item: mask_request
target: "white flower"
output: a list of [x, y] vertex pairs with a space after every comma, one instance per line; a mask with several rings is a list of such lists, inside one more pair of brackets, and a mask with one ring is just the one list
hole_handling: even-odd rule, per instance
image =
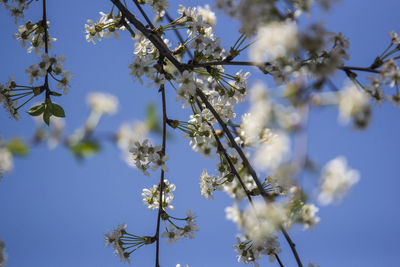
[[29, 84], [33, 84], [34, 79], [37, 80], [40, 76], [44, 76], [42, 75], [42, 71], [40, 70], [38, 65], [32, 65], [27, 69], [26, 68], [25, 73], [29, 75], [28, 82]]
[[207, 3], [204, 7], [204, 8], [200, 6], [197, 7], [198, 13], [203, 19], [204, 21], [212, 27], [214, 27], [216, 24], [216, 17], [215, 13], [211, 10], [210, 11], [210, 7]]
[[239, 208], [236, 203], [231, 207], [226, 207], [225, 210], [226, 215], [226, 219], [231, 220], [235, 223], [239, 225], [241, 225], [241, 221], [240, 223], [241, 217], [241, 212]]
[[174, 231], [177, 230], [173, 224], [170, 224], [167, 231], [162, 233], [161, 237], [166, 238], [168, 238], [167, 245], [170, 245], [171, 243], [175, 243], [182, 237]]
[[[152, 189], [143, 189], [142, 194], [144, 204], [148, 206], [146, 207], [152, 210], [160, 208], [159, 207], [159, 201], [160, 193], [159, 186], [154, 184]], [[176, 188], [174, 184], [169, 184], [169, 180], [164, 180], [163, 194], [162, 196], [163, 202], [162, 204], [163, 208], [169, 208], [170, 210], [174, 210], [174, 207], [170, 204], [174, 198], [173, 192]]]
[[118, 105], [118, 100], [114, 95], [102, 93], [96, 92], [98, 93], [93, 93], [89, 94], [87, 101], [93, 111], [98, 113], [113, 114], [117, 111]]
[[168, 167], [165, 164], [166, 162], [169, 158], [170, 157], [166, 155], [160, 156], [160, 154], [158, 153], [154, 153], [149, 155], [149, 161], [153, 163], [154, 163], [152, 170], [155, 171], [159, 168], [157, 167], [161, 167], [162, 170], [166, 172], [168, 171]]
[[318, 211], [320, 209], [313, 204], [306, 204], [302, 206], [301, 217], [302, 215], [301, 219], [304, 225], [304, 229], [313, 228], [314, 228], [315, 224], [317, 224], [320, 220], [320, 219], [316, 214]]
[[282, 224], [287, 220], [287, 212], [285, 208], [278, 203], [272, 203], [266, 204], [262, 201], [258, 201], [251, 205], [244, 211], [243, 216], [243, 223], [239, 226], [245, 230], [251, 240], [253, 240], [256, 245], [260, 245], [264, 242], [266, 238], [272, 235], [279, 227]]
[[10, 172], [13, 168], [13, 158], [11, 153], [8, 149], [0, 147], [0, 180], [4, 173], [6, 173]]
[[389, 35], [392, 39], [392, 44], [399, 45], [400, 43], [400, 37], [397, 32], [393, 31], [390, 33], [389, 34]]
[[349, 122], [350, 118], [356, 118], [363, 117], [363, 115], [369, 107], [369, 100], [368, 95], [360, 90], [357, 86], [352, 83], [348, 82], [346, 86], [339, 92], [339, 101], [338, 105], [339, 111], [339, 121], [345, 124]]
[[156, 50], [154, 46], [146, 37], [142, 36], [140, 36], [135, 44], [134, 54], [141, 56], [145, 56], [149, 54], [153, 54]]
[[307, 267], [319, 267], [319, 265], [316, 265], [314, 264], [310, 261]]
[[216, 176], [210, 176], [205, 169], [203, 172], [200, 177], [201, 180], [200, 185], [201, 191], [201, 195], [205, 197], [207, 199], [213, 199], [212, 193], [216, 190], [221, 187], [222, 182], [223, 182], [221, 178], [217, 178]]
[[255, 153], [254, 162], [257, 167], [263, 170], [273, 169], [278, 167], [288, 156], [290, 152], [290, 140], [286, 133], [282, 132], [276, 132], [269, 129], [266, 129], [262, 138], [263, 142], [257, 149]]
[[272, 22], [258, 29], [258, 39], [250, 49], [250, 57], [252, 61], [259, 62], [266, 60], [270, 61], [282, 57], [288, 56], [290, 53], [295, 51], [298, 45], [298, 31], [297, 26], [295, 21], [287, 20], [283, 22]]
[[264, 84], [259, 82], [254, 85], [250, 91], [250, 108], [249, 113], [243, 115], [242, 117], [241, 130], [242, 128], [241, 134], [244, 138], [245, 142], [247, 145], [255, 143], [259, 140], [259, 136], [267, 125], [270, 119], [271, 115], [272, 105], [268, 95], [268, 91]]
[[164, 16], [165, 12], [165, 10], [169, 8], [169, 2], [168, 4], [167, 0], [146, 0], [145, 3], [153, 6], [153, 12], [158, 12], [159, 16], [162, 17]]
[[332, 160], [325, 165], [322, 172], [321, 191], [318, 197], [319, 202], [323, 205], [331, 204], [333, 201], [340, 200], [347, 192], [351, 187], [359, 181], [360, 175], [358, 171], [353, 169], [348, 169], [346, 160], [342, 155]]
[[66, 94], [68, 93], [68, 88], [70, 81], [73, 76], [74, 75], [70, 74], [68, 70], [63, 70], [61, 79], [57, 85], [57, 89], [61, 90], [62, 88], [65, 95]]
[[196, 93], [196, 89], [198, 86], [196, 75], [194, 72], [190, 72], [186, 70], [182, 73], [179, 73], [177, 77], [176, 78], [176, 82], [179, 83], [180, 87], [179, 90], [181, 93], [177, 92], [180, 94], [187, 94], [191, 96], [194, 96]]

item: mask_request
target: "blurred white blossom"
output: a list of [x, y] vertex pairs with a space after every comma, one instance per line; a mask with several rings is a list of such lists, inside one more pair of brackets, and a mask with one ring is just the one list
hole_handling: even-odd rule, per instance
[[95, 112], [103, 114], [115, 114], [118, 108], [118, 100], [115, 96], [111, 94], [105, 93], [95, 92], [97, 93], [90, 93], [88, 96], [87, 101], [92, 110]]
[[360, 178], [360, 175], [358, 171], [347, 167], [347, 162], [344, 156], [340, 156], [328, 162], [323, 169], [322, 174], [322, 179], [320, 187], [321, 191], [318, 197], [319, 202], [323, 205], [327, 205], [342, 198], [352, 186], [358, 182]]
[[256, 62], [269, 61], [274, 60], [280, 57], [284, 57], [290, 54], [296, 50], [298, 45], [298, 31], [297, 27], [296, 22], [289, 20], [281, 22], [272, 22], [258, 29], [257, 40], [251, 48], [250, 51], [250, 59]]

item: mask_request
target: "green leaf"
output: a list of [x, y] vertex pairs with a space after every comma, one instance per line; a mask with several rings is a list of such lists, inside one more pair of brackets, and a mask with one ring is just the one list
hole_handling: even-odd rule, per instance
[[51, 104], [52, 103], [48, 104], [47, 104], [44, 111], [43, 117], [43, 121], [49, 126], [50, 122], [50, 118], [52, 114], [50, 110], [49, 104], [50, 106]]
[[49, 104], [50, 110], [52, 114], [53, 115], [57, 117], [65, 117], [65, 113], [63, 108], [59, 105], [54, 103], [51, 103]]
[[147, 106], [146, 123], [146, 124], [150, 130], [151, 131], [159, 131], [160, 129], [157, 116], [156, 105], [153, 103], [152, 103]]
[[79, 158], [83, 158], [94, 155], [100, 151], [100, 147], [98, 143], [94, 140], [83, 140], [76, 143], [70, 144], [70, 148], [72, 152], [75, 156]]
[[18, 138], [14, 138], [10, 140], [10, 141], [7, 145], [8, 150], [14, 155], [25, 156], [28, 154], [29, 150], [28, 146], [20, 139]]
[[44, 112], [45, 108], [45, 104], [43, 103], [41, 104], [33, 107], [27, 112], [32, 116], [38, 116], [42, 114]]

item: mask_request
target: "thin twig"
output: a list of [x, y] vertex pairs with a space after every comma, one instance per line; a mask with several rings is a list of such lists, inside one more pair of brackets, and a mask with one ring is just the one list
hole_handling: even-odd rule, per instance
[[283, 263], [281, 261], [279, 256], [277, 255], [279, 254], [274, 253], [274, 255], [278, 262], [280, 266], [280, 267], [284, 267]]
[[[163, 205], [162, 207], [163, 200], [162, 198], [164, 186], [164, 171], [161, 167], [160, 187], [159, 204], [159, 208], [157, 218], [157, 227], [155, 236], [156, 242], [156, 262], [155, 267], [159, 267], [159, 245], [160, 241], [159, 237], [160, 229], [160, 225], [161, 215], [163, 211]], [[163, 119], [162, 140], [161, 157], [165, 156], [166, 144], [166, 130], [167, 124], [166, 105], [165, 88], [163, 84], [160, 87], [159, 91], [161, 92], [162, 96], [162, 101]], [[164, 62], [163, 57], [160, 57], [159, 62], [162, 71], [163, 73], [163, 64]]]
[[225, 65], [229, 65], [248, 66], [262, 66], [262, 67], [271, 65], [271, 63], [267, 62], [258, 62], [238, 61], [227, 61], [221, 60], [223, 61], [213, 61], [198, 63], [197, 62], [185, 65], [188, 67], [192, 67], [190, 68], [197, 67], [205, 67], [210, 66]]
[[380, 71], [375, 69], [369, 68], [360, 67], [348, 66], [344, 66], [342, 67], [338, 67], [338, 69], [345, 71], [345, 72], [351, 70], [367, 72], [376, 73], [380, 73]]
[[[222, 144], [212, 125], [208, 122], [207, 123], [210, 127], [217, 144], [217, 149], [221, 152], [222, 152], [228, 163], [230, 167], [232, 173], [236, 176], [246, 195], [252, 206], [253, 204], [253, 203], [250, 192], [247, 188], [247, 187], [244, 183], [239, 173], [236, 169], [230, 158], [226, 150]], [[202, 107], [197, 98], [196, 97], [196, 101], [200, 109], [202, 111]]]
[[151, 29], [154, 29], [155, 28], [153, 24], [147, 15], [144, 11], [141, 6], [138, 2], [137, 0], [133, 0], [133, 1], [145, 19]]
[[[185, 42], [179, 31], [180, 30], [174, 29], [174, 31], [180, 43], [183, 45]], [[193, 54], [189, 49], [185, 49], [186, 53], [189, 55], [192, 60], [194, 59], [194, 55]], [[169, 22], [171, 23], [173, 20], [167, 12], [166, 11], [165, 15]]]
[[[42, 23], [44, 30], [45, 53], [48, 54], [48, 32], [47, 21], [46, 4], [46, 0], [43, 0], [42, 3], [42, 10], [43, 14]], [[48, 71], [46, 71], [45, 80], [44, 86], [46, 90], [46, 99], [49, 98], [50, 98], [50, 91], [48, 85]]]

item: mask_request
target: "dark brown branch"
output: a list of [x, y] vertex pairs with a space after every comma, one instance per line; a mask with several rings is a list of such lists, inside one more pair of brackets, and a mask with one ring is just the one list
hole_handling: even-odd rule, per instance
[[302, 267], [303, 266], [300, 259], [296, 249], [295, 246], [296, 246], [294, 242], [292, 241], [285, 228], [284, 228], [281, 224], [280, 229], [288, 243], [292, 251], [299, 266], [300, 267]]
[[[160, 237], [159, 239], [160, 233], [160, 227], [161, 215], [163, 212], [163, 204], [162, 206], [163, 201], [164, 177], [165, 176], [164, 171], [161, 167], [161, 175], [159, 184], [160, 188], [159, 203], [159, 208], [157, 218], [157, 227], [155, 236], [156, 242], [156, 262], [155, 267], [159, 267], [159, 249]], [[166, 144], [166, 124], [167, 119], [166, 112], [166, 106], [165, 89], [164, 85], [160, 85], [160, 89], [162, 96], [163, 121], [162, 139], [162, 143], [161, 156], [162, 158], [165, 154]]]
[[110, 0], [115, 4], [122, 14], [129, 22], [133, 24], [135, 28], [141, 32], [145, 37], [151, 41], [158, 50], [161, 56], [165, 57], [170, 60], [173, 65], [177, 67], [180, 72], [183, 72], [185, 69], [183, 65], [173, 56], [171, 52], [161, 38], [155, 33], [148, 29], [138, 20], [136, 18], [119, 0]]
[[274, 253], [274, 255], [278, 262], [280, 266], [280, 267], [284, 267], [283, 263], [281, 261], [279, 256], [277, 255], [279, 254]]
[[48, 51], [48, 31], [47, 22], [46, 5], [46, 0], [43, 0], [42, 3], [43, 14], [43, 18], [42, 22], [44, 30], [45, 52], [47, 55]]
[[[42, 10], [43, 14], [42, 23], [44, 30], [44, 35], [45, 49], [45, 53], [48, 54], [48, 32], [47, 21], [46, 4], [46, 0], [43, 0], [42, 3]], [[46, 91], [45, 95], [46, 101], [47, 103], [47, 99], [50, 99], [50, 91], [48, 83], [48, 69], [46, 72], [45, 78], [44, 87]]]
[[380, 73], [380, 71], [375, 69], [370, 68], [358, 67], [348, 66], [344, 66], [342, 67], [338, 67], [338, 69], [340, 69], [346, 72], [346, 71], [350, 71], [354, 70], [355, 71], [359, 71], [375, 73]]
[[[217, 143], [217, 149], [221, 152], [222, 152], [228, 163], [230, 167], [232, 173], [236, 176], [246, 195], [250, 203], [253, 204], [250, 191], [248, 190], [246, 185], [244, 184], [243, 180], [238, 172], [235, 167], [230, 158], [230, 157], [221, 142], [212, 125], [208, 122], [207, 123], [211, 129], [214, 137]], [[200, 109], [201, 111], [202, 109], [202, 107], [198, 100], [197, 98], [196, 101]]]
[[[121, 11], [122, 15], [126, 17], [145, 37], [149, 39], [158, 50], [161, 57], [165, 57], [181, 72], [187, 69], [187, 65], [181, 63], [173, 56], [171, 52], [165, 44], [158, 35], [147, 29], [141, 22], [137, 20], [135, 16], [118, 0], [111, 0], [117, 7]], [[217, 120], [220, 125], [227, 136], [232, 145], [237, 151], [243, 162], [243, 163], [252, 177], [257, 186], [258, 189], [266, 202], [272, 202], [271, 196], [269, 196], [258, 179], [257, 175], [255, 171], [252, 167], [247, 158], [244, 154], [241, 148], [239, 147], [231, 133], [219, 115], [209, 102], [203, 92], [199, 89], [197, 89], [196, 92], [206, 106], [212, 113]], [[295, 256], [298, 266], [301, 267], [303, 266], [300, 260], [298, 255], [294, 244], [289, 237], [287, 233], [282, 226], [281, 227], [284, 231], [284, 235], [292, 250]]]
[[[267, 62], [259, 62], [239, 61], [209, 61], [211, 62], [195, 63], [187, 64], [186, 66], [191, 68], [198, 67], [216, 66], [219, 65], [228, 65], [247, 66], [255, 66], [260, 67], [271, 66], [271, 63]], [[374, 73], [380, 73], [380, 71], [372, 68], [359, 67], [349, 66], [343, 66], [341, 67], [336, 67], [339, 69], [345, 71], [360, 71]]]
[[229, 65], [248, 66], [255, 66], [262, 67], [269, 66], [272, 64], [268, 62], [262, 62], [256, 63], [258, 62], [239, 61], [227, 61], [221, 60], [223, 61], [212, 61], [208, 62], [196, 63], [187, 64], [186, 66], [191, 68], [196, 67], [205, 67], [210, 66], [225, 65]]

